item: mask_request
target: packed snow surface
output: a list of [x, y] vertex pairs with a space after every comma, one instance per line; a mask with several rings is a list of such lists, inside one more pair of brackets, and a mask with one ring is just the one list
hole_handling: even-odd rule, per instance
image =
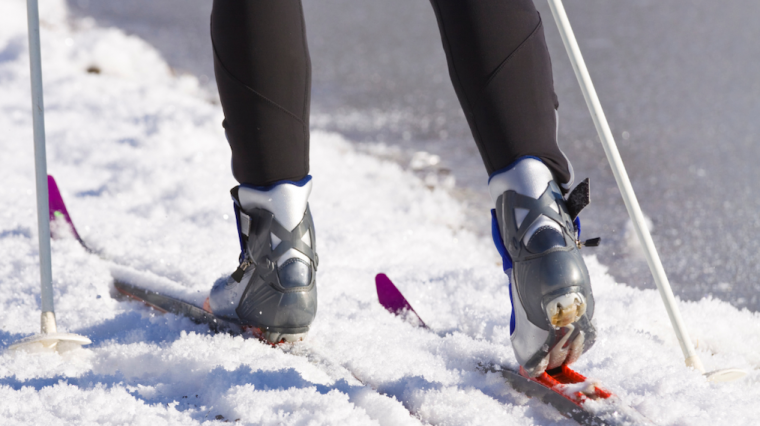
[[[191, 424], [232, 422], [267, 425], [397, 425], [574, 424], [551, 408], [513, 391], [498, 375], [477, 372], [478, 363], [516, 364], [510, 345], [508, 281], [492, 243], [462, 229], [463, 207], [440, 188], [432, 188], [398, 165], [356, 152], [350, 142], [335, 134], [316, 132], [312, 135], [313, 212], [319, 240], [319, 312], [307, 341], [273, 348], [254, 339], [213, 334], [186, 319], [157, 313], [141, 304], [115, 298], [111, 274], [137, 276], [171, 292], [202, 300], [214, 281], [235, 269], [239, 249], [228, 191], [235, 184], [229, 171], [229, 153], [221, 127], [222, 113], [190, 76], [175, 76], [154, 49], [139, 39], [85, 21], [69, 22], [62, 0], [42, 0], [42, 31], [49, 171], [56, 177], [81, 236], [96, 254], [88, 253], [72, 237], [53, 241], [55, 301], [59, 328], [91, 337], [93, 345], [62, 353], [8, 352], [9, 344], [39, 331], [39, 281], [29, 83], [24, 0], [4, 0], [0, 5], [0, 182], [0, 416], [3, 424]], [[601, 382], [632, 407], [662, 425], [753, 424], [760, 392], [760, 316], [713, 299], [678, 304], [707, 370], [736, 366], [750, 371], [748, 377], [735, 383], [713, 384], [686, 367], [658, 293], [617, 284], [591, 254], [585, 257], [593, 280], [597, 308], [594, 320], [600, 334], [596, 346], [576, 363], [576, 369]], [[433, 332], [424, 330], [386, 312], [377, 302], [373, 278], [380, 271], [391, 276]]]

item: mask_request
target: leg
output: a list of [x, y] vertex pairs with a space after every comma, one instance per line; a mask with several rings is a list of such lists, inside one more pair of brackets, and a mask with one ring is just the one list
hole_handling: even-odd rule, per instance
[[281, 180], [300, 180], [309, 173], [309, 117], [311, 78], [311, 68], [300, 0], [215, 0], [212, 9], [211, 30], [216, 78], [225, 119], [223, 124], [232, 150], [234, 176], [240, 183], [259, 186], [268, 185]]
[[316, 276], [317, 260], [314, 226], [307, 203], [312, 184], [309, 172], [309, 131], [310, 63], [300, 0], [214, 0], [211, 19], [211, 33], [214, 50], [215, 72], [225, 119], [223, 123], [232, 152], [233, 176], [242, 184], [231, 190], [241, 247], [238, 269], [230, 277], [217, 281], [212, 289], [206, 308], [216, 315], [240, 322], [271, 343], [298, 340], [305, 336], [317, 312]]
[[571, 183], [571, 172], [569, 164], [556, 144], [556, 110], [558, 103], [554, 92], [550, 57], [545, 41], [541, 19], [531, 0], [431, 0], [437, 17], [452, 81], [489, 175], [507, 167], [520, 157], [533, 156], [541, 159], [552, 171], [559, 183]]
[[431, 0], [437, 16], [452, 80], [489, 174], [489, 188], [495, 207], [493, 214], [494, 241], [503, 257], [505, 270], [510, 276], [510, 293], [512, 302], [511, 339], [517, 360], [528, 374], [535, 376], [574, 361], [594, 343], [595, 331], [591, 323], [594, 307], [588, 271], [578, 250], [577, 231], [573, 222], [581, 204], [569, 211], [557, 181], [566, 191], [572, 183], [572, 169], [556, 143], [556, 109], [558, 105], [553, 88], [551, 64], [543, 33], [541, 20], [531, 0]]

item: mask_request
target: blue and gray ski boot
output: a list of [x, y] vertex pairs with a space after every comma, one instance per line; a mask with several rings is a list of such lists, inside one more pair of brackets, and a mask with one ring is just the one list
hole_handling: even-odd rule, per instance
[[524, 156], [508, 169], [492, 176], [489, 181], [489, 191], [496, 207], [493, 213], [493, 232], [494, 240], [504, 260], [505, 273], [510, 274], [510, 293], [512, 304], [512, 314], [510, 323], [512, 344], [518, 362], [530, 376], [535, 377], [546, 371], [572, 363], [594, 343], [596, 333], [591, 321], [594, 311], [594, 301], [588, 272], [579, 250], [584, 245], [592, 246], [599, 244], [599, 238], [580, 243], [577, 215], [589, 201], [589, 185], [587, 180], [578, 185], [565, 200], [548, 167], [538, 159]]
[[265, 188], [256, 188], [243, 185], [233, 188], [232, 192], [241, 246], [240, 265], [232, 275], [215, 283], [208, 300], [208, 309], [218, 316], [234, 320], [249, 327], [255, 335], [272, 343], [288, 342], [301, 340], [306, 336], [317, 310], [316, 270], [318, 262], [313, 221], [307, 202], [311, 189], [311, 176], [296, 182], [287, 181]]

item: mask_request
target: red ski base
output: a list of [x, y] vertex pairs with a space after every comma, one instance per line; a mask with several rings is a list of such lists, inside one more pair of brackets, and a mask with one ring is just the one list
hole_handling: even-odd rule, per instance
[[[479, 370], [485, 373], [496, 373], [501, 375], [511, 387], [531, 398], [536, 398], [558, 410], [561, 414], [574, 420], [583, 425], [607, 425], [611, 426], [632, 425], [652, 425], [650, 421], [635, 410], [625, 405], [610, 392], [589, 381], [582, 375], [565, 366], [550, 370], [537, 377], [532, 378], [528, 376], [524, 369], [514, 369], [508, 366], [490, 365], [479, 364]], [[593, 408], [588, 405], [589, 401], [594, 401]]]
[[519, 374], [527, 379], [553, 390], [577, 405], [580, 406], [588, 399], [607, 399], [613, 394], [593, 384], [579, 390], [570, 389], [568, 385], [581, 384], [587, 382], [587, 378], [566, 365], [562, 366], [545, 372], [537, 377], [530, 377], [524, 368], [520, 367]]

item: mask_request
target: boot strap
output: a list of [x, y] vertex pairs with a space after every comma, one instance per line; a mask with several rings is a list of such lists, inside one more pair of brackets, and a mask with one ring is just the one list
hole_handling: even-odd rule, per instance
[[[273, 234], [281, 240], [276, 249], [271, 252], [270, 261], [275, 262], [286, 252], [292, 248], [302, 253], [306, 256], [313, 262], [316, 270], [318, 263], [318, 257], [314, 247], [315, 243], [315, 239], [312, 231], [309, 236], [311, 244], [311, 247], [302, 240], [303, 236], [313, 229], [313, 223], [308, 206], [301, 222], [290, 232], [280, 224], [272, 215], [271, 220], [267, 221], [269, 226], [268, 232], [262, 236], [267, 237], [269, 233]], [[251, 230], [253, 223], [251, 216], [241, 210], [239, 211], [240, 223], [240, 231], [246, 238], [250, 238]], [[272, 214], [262, 210], [270, 215]]]

